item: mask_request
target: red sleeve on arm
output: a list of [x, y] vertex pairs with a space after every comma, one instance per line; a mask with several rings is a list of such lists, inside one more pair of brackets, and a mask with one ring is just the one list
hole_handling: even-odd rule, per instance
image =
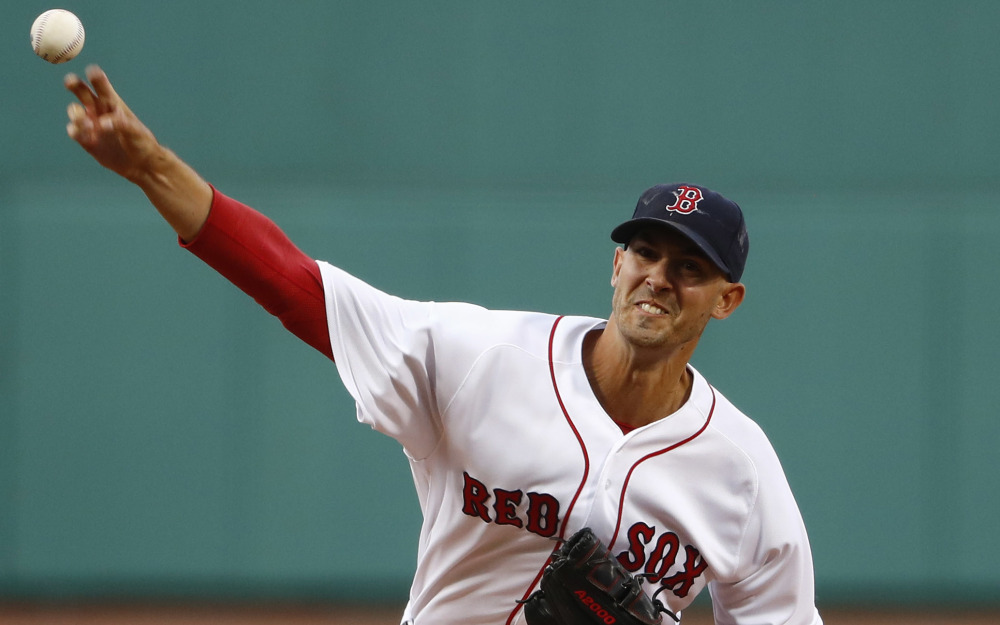
[[315, 261], [298, 249], [273, 221], [255, 210], [222, 194], [213, 187], [214, 195], [209, 217], [199, 233], [191, 242], [180, 241], [181, 246], [189, 250], [254, 299], [269, 312], [277, 317], [288, 330], [332, 360], [333, 356], [326, 319], [326, 311], [321, 274]]

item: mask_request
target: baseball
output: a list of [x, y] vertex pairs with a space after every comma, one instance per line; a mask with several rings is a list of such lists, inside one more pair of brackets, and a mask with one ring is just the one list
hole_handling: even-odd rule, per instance
[[38, 16], [32, 25], [30, 33], [32, 48], [39, 57], [53, 64], [63, 63], [72, 59], [80, 52], [84, 44], [85, 34], [83, 25], [76, 15], [66, 10], [60, 9], [51, 9]]

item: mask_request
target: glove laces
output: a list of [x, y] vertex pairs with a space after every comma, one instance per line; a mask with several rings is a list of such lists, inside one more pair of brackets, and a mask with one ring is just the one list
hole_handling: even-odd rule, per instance
[[[658, 600], [658, 595], [668, 588], [662, 585], [651, 595], [651, 601], [655, 609], [659, 612], [668, 615], [676, 623], [680, 623], [680, 620], [673, 611], [669, 610], [662, 601]], [[636, 575], [636, 577], [642, 581], [647, 581], [647, 578], [655, 576], [653, 575], [655, 574], [646, 573]]]

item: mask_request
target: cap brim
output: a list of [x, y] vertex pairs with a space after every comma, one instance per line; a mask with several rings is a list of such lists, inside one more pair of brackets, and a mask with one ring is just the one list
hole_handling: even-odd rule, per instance
[[615, 228], [611, 234], [611, 239], [616, 243], [627, 245], [639, 229], [650, 226], [673, 229], [688, 238], [718, 267], [726, 274], [727, 278], [732, 279], [732, 272], [705, 239], [682, 224], [650, 217], [640, 217], [626, 221]]

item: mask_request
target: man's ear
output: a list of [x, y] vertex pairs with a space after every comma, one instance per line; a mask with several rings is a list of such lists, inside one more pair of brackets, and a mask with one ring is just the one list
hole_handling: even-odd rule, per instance
[[613, 271], [611, 279], [611, 286], [616, 287], [617, 280], [621, 265], [625, 250], [621, 247], [616, 247], [613, 259]]
[[717, 319], [724, 319], [731, 315], [739, 306], [743, 301], [745, 297], [746, 291], [745, 285], [741, 283], [728, 283], [721, 294], [717, 304], [713, 311], [712, 316]]

